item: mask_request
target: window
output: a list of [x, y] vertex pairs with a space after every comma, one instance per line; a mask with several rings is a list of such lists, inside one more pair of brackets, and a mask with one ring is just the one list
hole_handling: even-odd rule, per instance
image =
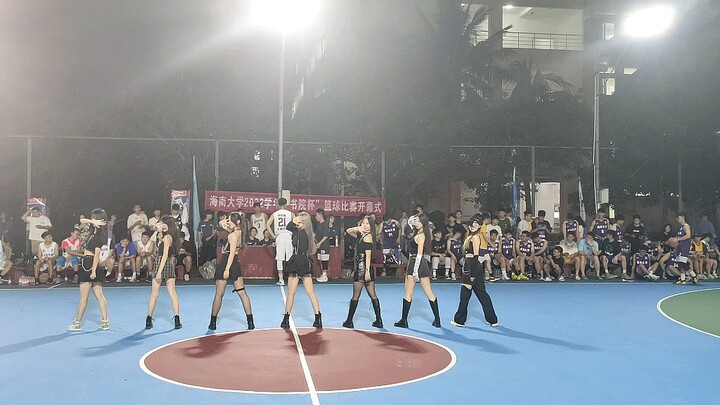
[[610, 40], [614, 38], [615, 32], [615, 24], [611, 22], [604, 22], [603, 25], [603, 39], [606, 40]]
[[637, 70], [637, 68], [633, 68], [628, 67], [624, 68], [624, 72], [622, 72], [626, 75], [630, 75], [634, 74]]
[[613, 95], [615, 91], [615, 78], [611, 77], [607, 78], [603, 81], [603, 83], [602, 94], [607, 95]]

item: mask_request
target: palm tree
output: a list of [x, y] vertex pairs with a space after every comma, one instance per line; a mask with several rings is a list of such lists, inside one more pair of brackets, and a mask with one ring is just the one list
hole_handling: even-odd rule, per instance
[[511, 101], [516, 102], [545, 102], [554, 101], [562, 97], [566, 97], [571, 94], [573, 86], [556, 73], [543, 73], [538, 65], [533, 73], [532, 56], [529, 61], [515, 61], [511, 63], [508, 68], [508, 74], [505, 78], [505, 82], [513, 83], [515, 85], [511, 95]]

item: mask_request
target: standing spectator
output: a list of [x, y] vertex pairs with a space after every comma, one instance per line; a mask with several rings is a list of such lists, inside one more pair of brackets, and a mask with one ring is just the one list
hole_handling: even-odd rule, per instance
[[621, 214], [620, 214], [616, 216], [616, 221], [615, 225], [616, 239], [617, 241], [622, 243], [624, 241], [625, 225], [625, 216]]
[[522, 233], [527, 231], [528, 237], [532, 228], [533, 230], [533, 220], [531, 211], [524, 211], [524, 218], [518, 223], [517, 228], [517, 238], [521, 240]]
[[446, 223], [445, 227], [444, 236], [446, 239], [450, 239], [453, 235], [455, 231], [455, 227], [456, 221], [454, 214], [448, 214], [446, 218]]
[[35, 206], [22, 215], [21, 219], [28, 224], [29, 235], [29, 239], [31, 243], [31, 254], [36, 254], [38, 247], [43, 241], [42, 234], [46, 231], [52, 230], [52, 224], [50, 220], [47, 216], [41, 214], [40, 209]]
[[[330, 250], [329, 231], [328, 224], [325, 220], [325, 213], [323, 209], [317, 209], [315, 215], [316, 220], [317, 222], [315, 235], [315, 240], [317, 248], [317, 257], [321, 264], [321, 276], [317, 278], [318, 282], [328, 282], [328, 266], [330, 255]], [[372, 226], [374, 230], [375, 225], [373, 222]]]
[[112, 240], [111, 242], [113, 247], [117, 243], [124, 238], [128, 236], [128, 230], [126, 225], [126, 221], [119, 220], [117, 214], [111, 214], [111, 220], [109, 221], [109, 225], [113, 225], [109, 228], [112, 236]]
[[47, 270], [48, 274], [48, 278], [46, 282], [49, 284], [53, 283], [53, 275], [55, 267], [55, 262], [59, 255], [59, 245], [54, 241], [52, 236], [48, 230], [42, 234], [43, 242], [38, 245], [38, 249], [35, 253], [38, 259], [35, 264], [34, 269], [35, 281], [36, 283], [40, 282], [40, 273]]
[[[60, 277], [64, 269], [70, 267], [73, 271], [72, 283], [78, 283], [78, 268], [81, 262], [83, 255], [81, 248], [82, 242], [80, 238], [80, 229], [73, 229], [68, 238], [65, 238], [61, 243], [62, 255], [57, 258], [57, 277]], [[67, 275], [63, 278], [66, 280], [68, 279]], [[59, 278], [57, 282], [61, 281]]]
[[698, 284], [698, 277], [690, 267], [689, 259], [691, 239], [692, 235], [690, 226], [686, 221], [687, 215], [683, 212], [679, 212], [677, 215], [678, 228], [677, 235], [676, 259], [680, 273], [680, 279], [678, 280], [678, 284], [686, 284], [686, 276], [689, 275], [693, 284]]
[[[284, 198], [280, 198], [277, 202], [278, 210], [273, 213], [268, 220], [267, 225], [267, 229], [276, 241], [276, 260], [278, 275], [278, 281], [276, 285], [281, 286], [285, 285], [283, 273], [284, 271], [284, 264], [294, 255], [293, 250], [292, 232], [286, 228], [294, 220], [294, 214], [286, 209], [288, 201]], [[311, 244], [312, 254], [317, 253], [312, 239]], [[311, 227], [310, 223], [304, 224]], [[292, 283], [297, 287], [297, 283]]]
[[250, 226], [256, 228], [258, 232], [262, 231], [267, 229], [267, 222], [268, 218], [267, 214], [261, 212], [261, 206], [260, 202], [255, 202], [253, 206], [254, 212], [250, 218]]
[[644, 243], [645, 237], [645, 232], [640, 215], [634, 215], [632, 223], [628, 225], [625, 230], [625, 234], [627, 239], [630, 243], [632, 247], [632, 252], [635, 253], [639, 252], [640, 246]]
[[710, 234], [713, 240], [716, 236], [714, 225], [708, 219], [707, 213], [702, 213], [701, 218], [696, 227], [696, 233], [701, 235]]
[[[334, 215], [329, 215], [328, 222], [328, 237], [331, 247], [339, 246], [338, 240], [338, 236], [340, 232], [339, 227], [335, 220], [336, 219]], [[275, 241], [271, 238], [272, 244]], [[267, 235], [270, 236], [272, 235]]]
[[502, 208], [498, 211], [498, 224], [501, 228], [501, 232], [499, 232], [499, 235], [505, 235], [508, 231], [512, 231], [512, 222], [511, 218], [507, 216], [507, 212], [511, 212], [511, 209], [506, 210]]
[[599, 245], [595, 239], [594, 233], [590, 230], [578, 244], [579, 259], [578, 264], [578, 274], [580, 274], [583, 279], [586, 279], [585, 272], [586, 266], [589, 265], [595, 272], [595, 278], [600, 280], [600, 265], [599, 258], [600, 252]]
[[153, 213], [153, 218], [150, 218], [148, 222], [148, 229], [149, 231], [154, 233], [155, 225], [161, 220], [162, 214], [160, 210], [154, 210]]
[[182, 213], [182, 207], [178, 204], [172, 204], [171, 209], [171, 217], [175, 220], [178, 230], [184, 234], [185, 241], [190, 241], [190, 235], [187, 224], [187, 220], [183, 218]]
[[210, 260], [216, 256], [216, 249], [217, 245], [216, 241], [217, 229], [215, 224], [213, 221], [213, 212], [209, 210], [205, 211], [203, 220], [198, 224], [197, 231], [197, 239], [200, 245], [200, 256], [198, 265], [201, 265]]
[[0, 284], [11, 284], [10, 278], [5, 278], [10, 271], [12, 267], [12, 259], [11, 261], [12, 254], [12, 250], [10, 246], [4, 241], [0, 239]]
[[574, 218], [574, 213], [568, 213], [562, 227], [563, 239], [567, 239], [567, 234], [573, 234], [574, 240], [578, 240], [583, 237], [578, 234], [578, 230], [579, 224]]
[[596, 218], [592, 222], [590, 226], [590, 230], [595, 234], [596, 238], [600, 241], [604, 240], [609, 230], [609, 220], [605, 217], [606, 213], [605, 209], [601, 207], [597, 211]]
[[562, 248], [562, 254], [564, 258], [564, 267], [572, 267], [575, 272], [575, 280], [581, 280], [581, 277], [579, 267], [579, 252], [577, 243], [575, 241], [575, 233], [569, 232], [566, 237], [557, 245]]
[[127, 223], [127, 227], [130, 237], [130, 239], [133, 245], [141, 240], [142, 233], [146, 231], [149, 225], [148, 219], [146, 214], [142, 210], [140, 205], [136, 204], [133, 208], [133, 213], [128, 216]]
[[462, 211], [458, 210], [455, 213], [455, 223], [454, 232], [460, 232], [461, 236], [461, 240], [463, 240], [464, 241], [467, 234], [468, 230], [464, 224], [462, 223], [463, 215]]
[[135, 243], [131, 243], [128, 236], [123, 236], [120, 241], [114, 247], [117, 259], [117, 268], [116, 283], [122, 282], [125, 266], [130, 266], [133, 274], [130, 281], [134, 283], [137, 278], [138, 270], [136, 266], [137, 264], [136, 260], [137, 254]]
[[[147, 231], [142, 234], [140, 241], [135, 244], [137, 254], [136, 261], [136, 267], [138, 276], [133, 276], [130, 281], [133, 282], [137, 281], [142, 268], [145, 267], [148, 272], [153, 269], [155, 252], [156, 248], [154, 239], [152, 241], [153, 232]], [[145, 278], [150, 281], [148, 277]]]
[[538, 236], [542, 239], [547, 239], [548, 234], [551, 233], [552, 229], [550, 223], [545, 220], [546, 214], [547, 213], [543, 210], [538, 211], [538, 216], [533, 225], [533, 231], [538, 233]]
[[1, 212], [3, 213], [0, 213], [0, 241], [3, 241], [8, 242], [8, 238], [10, 230], [10, 222], [7, 218], [7, 214], [5, 212]]

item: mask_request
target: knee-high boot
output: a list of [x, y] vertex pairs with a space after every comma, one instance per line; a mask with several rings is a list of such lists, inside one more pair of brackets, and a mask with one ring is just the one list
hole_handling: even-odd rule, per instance
[[382, 320], [381, 313], [380, 303], [378, 298], [371, 300], [374, 311], [376, 319], [375, 320], [372, 325], [374, 327], [379, 328], [383, 328], [383, 324]]
[[434, 316], [434, 320], [431, 325], [438, 328], [441, 327], [439, 312], [438, 302], [437, 298], [433, 301], [429, 301]]
[[408, 300], [403, 299], [403, 304], [402, 315], [401, 319], [393, 324], [397, 327], [406, 328], [410, 327], [408, 325], [407, 319], [409, 312], [411, 304], [411, 301], [406, 301]]
[[350, 300], [349, 308], [347, 318], [343, 323], [342, 326], [346, 328], [354, 328], [353, 318], [357, 308], [359, 300]]

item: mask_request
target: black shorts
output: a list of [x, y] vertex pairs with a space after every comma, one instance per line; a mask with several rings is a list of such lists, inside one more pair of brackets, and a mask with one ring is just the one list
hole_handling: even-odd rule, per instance
[[[418, 274], [420, 278], [430, 277], [431, 273], [430, 268], [428, 261], [424, 258], [420, 258], [420, 262], [418, 270]], [[406, 271], [406, 275], [412, 275], [414, 271], [415, 265], [417, 259], [417, 255], [412, 255], [409, 260]]]
[[237, 280], [242, 277], [240, 263], [236, 260], [234, 260], [230, 267], [229, 271], [229, 275], [227, 279], [223, 277], [227, 264], [228, 254], [223, 254], [222, 258], [219, 264], [216, 266], [214, 280], [224, 280], [233, 282]]
[[367, 269], [360, 269], [358, 265], [356, 265], [355, 268], [353, 276], [353, 281], [356, 282], [366, 282], [365, 272], [369, 270], [370, 280], [368, 281], [374, 282], [375, 280], [375, 272], [372, 268], [365, 270]]
[[307, 254], [293, 254], [287, 262], [287, 271], [291, 276], [295, 275], [300, 277], [308, 275], [312, 275], [312, 266]]
[[79, 282], [105, 282], [107, 270], [103, 267], [98, 265], [96, 269], [96, 279], [90, 279], [92, 265], [94, 258], [93, 256], [84, 256], [82, 259], [81, 265], [78, 271], [78, 276]]

